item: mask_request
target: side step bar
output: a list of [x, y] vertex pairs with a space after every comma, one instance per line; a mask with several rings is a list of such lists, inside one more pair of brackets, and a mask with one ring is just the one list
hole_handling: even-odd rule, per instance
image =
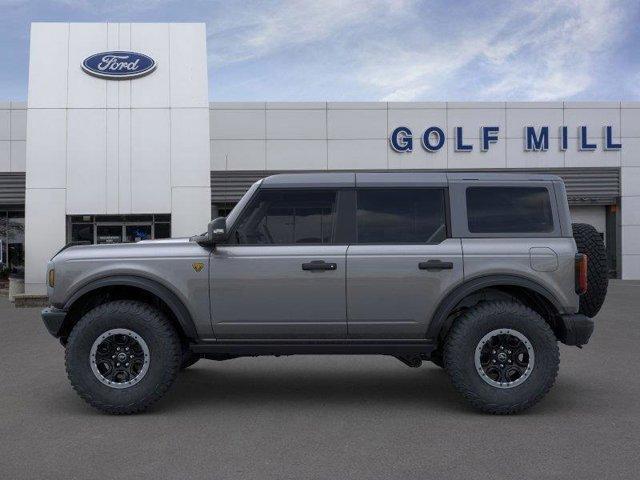
[[398, 356], [415, 355], [429, 355], [436, 347], [435, 341], [427, 340], [340, 340], [328, 339], [326, 340], [223, 340], [218, 341], [194, 343], [190, 344], [190, 348], [194, 353], [215, 355], [222, 354], [242, 356], [317, 354], [347, 355], [352, 354], [378, 354]]

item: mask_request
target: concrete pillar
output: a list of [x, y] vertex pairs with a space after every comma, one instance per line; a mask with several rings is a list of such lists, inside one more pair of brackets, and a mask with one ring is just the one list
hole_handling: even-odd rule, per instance
[[[172, 236], [186, 236], [204, 232], [210, 215], [210, 153], [206, 33], [204, 24], [127, 23], [33, 23], [31, 30], [27, 130], [26, 246], [26, 293], [44, 293], [46, 261], [66, 242], [66, 218], [70, 215], [172, 214]], [[146, 76], [129, 80], [108, 80], [89, 75], [81, 67], [83, 60], [93, 54], [115, 50], [138, 52], [156, 60], [157, 68]]]
[[640, 102], [621, 102], [621, 130], [622, 140], [621, 163], [621, 249], [621, 270], [623, 279], [640, 279]]

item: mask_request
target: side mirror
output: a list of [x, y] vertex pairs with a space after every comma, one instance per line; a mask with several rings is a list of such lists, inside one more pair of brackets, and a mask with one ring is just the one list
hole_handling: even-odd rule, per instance
[[193, 237], [192, 240], [203, 246], [213, 246], [217, 243], [223, 242], [226, 238], [226, 218], [222, 217], [218, 217], [210, 222], [207, 227], [207, 233]]
[[215, 244], [223, 242], [226, 238], [227, 233], [226, 228], [226, 217], [218, 217], [210, 222], [208, 225], [207, 235], [211, 243], [215, 245]]

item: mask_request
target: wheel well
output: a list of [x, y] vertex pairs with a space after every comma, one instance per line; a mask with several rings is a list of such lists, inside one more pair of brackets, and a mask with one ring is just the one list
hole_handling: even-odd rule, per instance
[[60, 337], [62, 344], [66, 343], [66, 339], [77, 322], [88, 312], [99, 305], [116, 300], [133, 300], [143, 302], [153, 306], [162, 311], [175, 327], [184, 343], [188, 337], [182, 326], [174, 313], [164, 300], [158, 296], [142, 288], [126, 285], [111, 285], [97, 288], [86, 293], [73, 302], [69, 309], [62, 328]]
[[557, 320], [559, 313], [556, 307], [543, 295], [533, 290], [526, 287], [513, 285], [501, 285], [482, 288], [469, 294], [457, 303], [449, 313], [439, 333], [438, 337], [439, 343], [445, 338], [456, 319], [470, 308], [484, 302], [493, 301], [515, 301], [523, 304], [538, 313], [547, 323], [557, 335], [559, 326]]

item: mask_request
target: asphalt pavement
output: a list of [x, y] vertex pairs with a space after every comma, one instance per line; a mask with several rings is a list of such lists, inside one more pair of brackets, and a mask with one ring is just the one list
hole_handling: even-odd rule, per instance
[[561, 346], [561, 368], [555, 387], [541, 403], [522, 415], [501, 417], [479, 414], [467, 406], [450, 385], [444, 372], [430, 363], [413, 370], [391, 357], [308, 356], [247, 358], [222, 362], [202, 361], [181, 374], [167, 396], [146, 413], [133, 416], [108, 416], [91, 409], [72, 390], [65, 375], [63, 347], [45, 331], [37, 309], [15, 309], [0, 296], [0, 478], [171, 479], [428, 479], [638, 479], [640, 473], [640, 282], [614, 281], [592, 338], [584, 349]]

